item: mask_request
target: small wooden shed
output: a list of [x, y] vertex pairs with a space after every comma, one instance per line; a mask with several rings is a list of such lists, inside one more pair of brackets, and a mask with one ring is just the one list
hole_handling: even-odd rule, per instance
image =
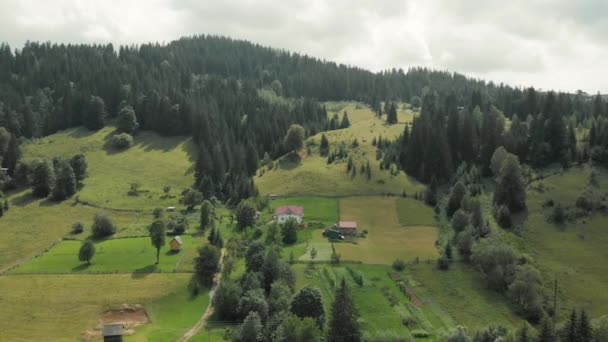
[[121, 342], [123, 341], [122, 337], [123, 333], [123, 324], [117, 323], [115, 324], [107, 324], [103, 326], [102, 334], [103, 336], [103, 341], [106, 342]]
[[177, 251], [181, 250], [183, 243], [183, 241], [180, 236], [176, 236], [172, 238], [169, 244], [172, 251]]

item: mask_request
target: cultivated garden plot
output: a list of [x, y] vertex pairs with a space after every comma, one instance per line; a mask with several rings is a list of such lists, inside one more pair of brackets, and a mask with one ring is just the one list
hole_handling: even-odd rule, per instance
[[[58, 273], [88, 273], [153, 272], [169, 272], [180, 271], [193, 272], [193, 266], [191, 260], [194, 256], [188, 251], [195, 250], [206, 241], [202, 238], [197, 238], [183, 234], [184, 247], [178, 252], [171, 251], [169, 246], [165, 245], [160, 251], [160, 263], [156, 264], [156, 251], [148, 237], [111, 239], [95, 243], [96, 252], [90, 264], [78, 261], [78, 252], [82, 243], [78, 241], [63, 241], [41, 256], [33, 259], [25, 264], [12, 271], [13, 274]], [[187, 254], [188, 260], [184, 259]]]

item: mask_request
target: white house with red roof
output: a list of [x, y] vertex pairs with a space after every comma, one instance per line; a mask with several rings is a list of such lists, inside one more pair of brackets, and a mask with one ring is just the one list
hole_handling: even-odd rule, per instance
[[276, 208], [275, 213], [278, 224], [282, 224], [286, 222], [290, 219], [294, 219], [298, 224], [302, 224], [304, 213], [304, 209], [302, 206], [287, 205], [281, 206]]

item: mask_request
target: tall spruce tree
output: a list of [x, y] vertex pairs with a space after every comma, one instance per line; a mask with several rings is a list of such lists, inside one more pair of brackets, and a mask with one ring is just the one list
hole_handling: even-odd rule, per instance
[[338, 289], [336, 291], [331, 311], [331, 319], [329, 323], [327, 342], [354, 342], [361, 341], [362, 337], [358, 320], [359, 315], [351, 295], [350, 290], [343, 278]]

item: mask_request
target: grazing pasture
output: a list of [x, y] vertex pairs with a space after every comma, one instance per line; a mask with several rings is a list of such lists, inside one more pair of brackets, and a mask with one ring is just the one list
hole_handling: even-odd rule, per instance
[[543, 208], [543, 204], [551, 200], [564, 206], [575, 207], [576, 199], [585, 192], [587, 198], [600, 200], [607, 193], [603, 190], [608, 183], [608, 172], [600, 168], [596, 170], [597, 185], [589, 184], [591, 169], [586, 166], [572, 168], [562, 174], [552, 175], [541, 181], [534, 182], [531, 187], [536, 188], [542, 183], [542, 191], [534, 190], [528, 191], [528, 210], [523, 243], [523, 250], [534, 255], [547, 281], [551, 282], [556, 279], [559, 287], [559, 298], [558, 309], [561, 316], [566, 317], [573, 307], [584, 308], [593, 318], [608, 314], [608, 293], [604, 290], [608, 281], [608, 234], [608, 215], [596, 211], [587, 217], [580, 218], [575, 221], [557, 225], [547, 220], [553, 208]]
[[[151, 210], [155, 207], [177, 206], [181, 190], [192, 185], [193, 179], [194, 146], [189, 138], [181, 137], [162, 137], [155, 133], [146, 131], [139, 132], [134, 138], [134, 145], [126, 151], [116, 151], [109, 146], [109, 140], [116, 128], [110, 126], [94, 132], [82, 127], [68, 129], [23, 145], [23, 155], [26, 160], [34, 158], [52, 158], [56, 156], [70, 157], [79, 153], [85, 154], [88, 161], [88, 177], [84, 181], [84, 187], [75, 196], [98, 207], [117, 209], [128, 209]], [[140, 186], [138, 195], [128, 195], [132, 183], [138, 183]], [[171, 190], [167, 196], [163, 191], [164, 186], [170, 186]]]
[[[372, 140], [380, 136], [391, 139], [397, 138], [403, 131], [406, 123], [412, 120], [414, 113], [410, 111], [399, 111], [399, 123], [394, 125], [387, 125], [384, 119], [378, 117], [365, 105], [354, 103], [349, 103], [339, 111], [340, 118], [345, 109], [348, 113], [351, 126], [347, 128], [324, 132], [330, 144], [330, 150], [338, 150], [341, 145], [347, 151], [357, 166], [357, 174], [354, 178], [346, 171], [347, 159], [327, 164], [327, 158], [319, 155], [318, 149], [321, 137], [321, 133], [308, 138], [304, 145], [310, 145], [311, 154], [309, 156], [306, 146], [300, 153], [302, 160], [296, 164], [283, 160], [275, 162], [276, 166], [270, 170], [266, 167], [261, 168], [255, 178], [255, 182], [259, 189], [261, 194], [298, 195], [326, 195], [330, 196], [343, 195], [392, 193], [401, 194], [404, 190], [408, 193], [422, 192], [425, 186], [402, 172], [397, 172], [393, 174], [388, 170], [380, 170], [379, 163], [376, 159], [376, 149], [372, 144]], [[371, 170], [371, 180], [364, 174], [360, 172], [360, 167], [369, 162]], [[356, 148], [351, 145], [356, 138], [359, 144]]]

